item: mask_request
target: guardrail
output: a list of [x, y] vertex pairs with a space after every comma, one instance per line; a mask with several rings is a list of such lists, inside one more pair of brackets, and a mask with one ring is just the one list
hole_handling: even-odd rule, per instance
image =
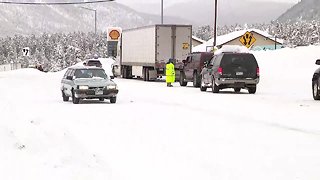
[[21, 67], [22, 67], [20, 63], [11, 63], [9, 64], [4, 64], [0, 65], [0, 72], [7, 71], [16, 70], [17, 69], [21, 69]]

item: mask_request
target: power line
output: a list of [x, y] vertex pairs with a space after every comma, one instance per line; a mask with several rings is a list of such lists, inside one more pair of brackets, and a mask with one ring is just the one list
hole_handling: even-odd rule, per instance
[[94, 0], [96, 1], [84, 2], [37, 2], [39, 3], [35, 2], [20, 2], [4, 1], [0, 1], [0, 4], [7, 4], [24, 5], [67, 5], [84, 4], [88, 4], [99, 3], [115, 1], [116, 0]]

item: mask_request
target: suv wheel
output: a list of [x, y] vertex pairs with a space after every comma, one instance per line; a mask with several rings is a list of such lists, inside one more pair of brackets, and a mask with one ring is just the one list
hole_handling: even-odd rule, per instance
[[201, 80], [200, 77], [197, 72], [194, 72], [193, 75], [193, 86], [196, 87], [200, 87]]
[[234, 88], [234, 90], [237, 94], [238, 93], [241, 91], [241, 88]]
[[179, 82], [180, 86], [186, 86], [187, 84], [187, 82], [185, 80], [185, 75], [183, 71], [181, 71], [180, 74]]
[[62, 94], [63, 100], [64, 102], [69, 101], [69, 97], [65, 95], [65, 94], [62, 90]]
[[203, 81], [203, 77], [202, 76], [200, 86], [200, 90], [204, 92], [205, 91], [207, 90], [207, 87], [203, 86], [204, 85]]
[[319, 79], [315, 80], [312, 82], [313, 96], [314, 100], [320, 100], [320, 96], [319, 87], [318, 80]]
[[73, 104], [79, 104], [80, 100], [80, 98], [76, 98], [73, 91], [72, 92], [72, 100]]
[[212, 85], [212, 92], [215, 93], [219, 93], [219, 88], [215, 83], [214, 77], [213, 76]]
[[249, 94], [255, 94], [256, 92], [256, 86], [252, 87], [249, 87], [248, 90]]
[[113, 103], [111, 104], [116, 103], [116, 97], [111, 97], [110, 99], [110, 103]]

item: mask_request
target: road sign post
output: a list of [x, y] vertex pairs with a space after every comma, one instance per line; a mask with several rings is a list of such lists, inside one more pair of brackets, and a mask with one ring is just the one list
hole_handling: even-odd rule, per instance
[[109, 27], [107, 31], [107, 42], [108, 56], [115, 57], [119, 54], [117, 54], [118, 50], [118, 42], [119, 42], [121, 37], [122, 29], [117, 27]]

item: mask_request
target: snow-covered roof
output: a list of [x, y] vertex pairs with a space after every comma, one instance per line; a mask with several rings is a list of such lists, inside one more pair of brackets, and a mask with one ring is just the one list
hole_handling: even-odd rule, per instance
[[192, 39], [197, 41], [201, 43], [205, 43], [206, 41], [199, 38], [195, 36], [192, 36]]
[[247, 49], [245, 46], [235, 45], [224, 45], [224, 46], [216, 51], [215, 50], [215, 54], [218, 54], [226, 52], [230, 52], [243, 53], [249, 53], [248, 47]]
[[[258, 29], [243, 29], [245, 30], [235, 31], [233, 32], [225, 35], [219, 36], [217, 36], [217, 42], [216, 44], [217, 46], [222, 45], [239, 37], [246, 33], [247, 31], [249, 32], [253, 32], [257, 33], [274, 41], [275, 41], [275, 38], [271, 35], [264, 31], [262, 31]], [[207, 46], [213, 46], [214, 38], [211, 39], [204, 43], [195, 47], [194, 46], [192, 52], [203, 52], [207, 50]], [[282, 44], [284, 42], [280, 39], [276, 39], [277, 42]]]

